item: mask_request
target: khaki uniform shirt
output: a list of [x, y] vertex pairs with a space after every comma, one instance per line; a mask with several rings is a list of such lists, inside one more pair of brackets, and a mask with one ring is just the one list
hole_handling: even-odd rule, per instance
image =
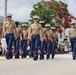
[[53, 36], [53, 40], [55, 43], [58, 39], [58, 36], [54, 31]]
[[46, 37], [46, 29], [44, 28], [43, 27], [40, 31], [40, 40], [43, 41], [44, 39], [47, 40]]
[[53, 42], [53, 33], [50, 29], [49, 31], [46, 31], [47, 40], [49, 40]]
[[76, 38], [76, 27], [74, 30], [72, 27], [69, 31], [69, 37], [72, 38]]
[[40, 31], [42, 27], [40, 24], [35, 24], [33, 23], [30, 27], [30, 31], [29, 29], [30, 33], [30, 36], [35, 35], [39, 35], [40, 33]]
[[14, 37], [16, 38], [20, 38], [21, 30], [21, 29], [17, 27], [14, 31]]
[[23, 40], [27, 40], [28, 36], [28, 34], [27, 30], [23, 30], [22, 33], [22, 38]]
[[14, 33], [14, 30], [16, 26], [14, 22], [8, 23], [10, 22], [6, 22], [4, 25], [4, 32], [9, 34], [10, 33]]

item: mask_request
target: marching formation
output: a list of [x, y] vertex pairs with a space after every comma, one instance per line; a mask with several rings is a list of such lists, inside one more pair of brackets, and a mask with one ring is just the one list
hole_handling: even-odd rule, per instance
[[44, 26], [44, 21], [39, 21], [39, 17], [37, 16], [33, 16], [34, 23], [29, 26], [31, 27], [27, 28], [28, 26], [26, 24], [22, 24], [22, 27], [20, 27], [19, 22], [12, 22], [12, 14], [8, 14], [7, 17], [7, 22], [4, 24], [3, 29], [3, 37], [6, 38], [7, 48], [6, 59], [10, 59], [13, 58], [12, 53], [12, 45], [14, 41], [14, 53], [15, 59], [18, 59], [19, 57], [19, 43], [21, 46], [21, 58], [26, 58], [27, 56], [27, 45], [31, 46], [30, 47], [29, 53], [28, 53], [30, 58], [34, 58], [32, 59], [36, 61], [38, 58], [38, 48], [40, 51], [40, 60], [43, 60], [44, 58], [44, 50], [46, 53], [46, 59], [50, 59], [50, 55], [51, 53], [51, 58], [54, 59], [55, 54], [55, 50], [57, 46], [58, 41], [58, 37], [56, 33], [56, 31], [54, 28], [53, 32], [50, 27], [50, 24], [45, 24]]
[[[15, 24], [12, 20], [12, 14], [8, 14], [7, 17], [7, 21], [3, 26], [3, 28], [0, 27], [0, 39], [3, 38], [5, 38], [6, 42], [3, 43], [5, 44], [1, 46], [4, 46], [7, 50], [6, 55], [6, 59], [11, 59], [13, 58], [12, 51], [12, 47], [14, 42], [14, 55], [15, 59], [18, 59], [20, 54], [19, 51], [19, 45], [21, 48], [21, 58], [26, 58], [27, 56], [27, 49], [28, 45], [30, 47], [29, 52], [28, 54], [30, 58], [34, 58], [32, 59], [36, 61], [37, 60], [38, 60], [38, 55], [40, 55], [40, 58], [39, 59], [42, 60], [44, 59], [44, 54], [46, 54], [46, 58], [47, 60], [50, 59], [50, 54], [51, 56], [51, 58], [54, 59], [55, 53], [56, 47], [57, 49], [58, 41], [58, 36], [56, 32], [56, 31], [55, 27], [53, 30], [50, 26], [52, 25], [48, 24], [45, 24], [44, 21], [39, 21], [39, 17], [37, 16], [33, 16], [34, 23], [30, 25], [29, 29], [27, 24], [22, 24], [22, 26], [21, 28], [18, 21], [15, 22]], [[75, 60], [76, 56], [76, 30], [75, 23], [72, 23], [72, 27], [69, 31], [68, 38], [68, 42], [70, 41], [71, 43], [73, 56], [73, 60]], [[4, 45], [7, 44], [7, 46]], [[2, 40], [1, 42], [3, 42]]]

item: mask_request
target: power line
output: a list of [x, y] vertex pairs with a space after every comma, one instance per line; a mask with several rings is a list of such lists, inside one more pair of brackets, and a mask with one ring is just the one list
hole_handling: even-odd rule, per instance
[[26, 6], [22, 3], [16, 0], [15, 0], [17, 3], [25, 7], [26, 8], [30, 9], [30, 7]]
[[[24, 5], [24, 1], [23, 3], [19, 1], [15, 0], [14, 2], [18, 3], [19, 5], [24, 7], [28, 9], [32, 9], [31, 8]], [[13, 10], [13, 14], [14, 12], [16, 9], [15, 8], [17, 7], [13, 6], [15, 7], [11, 6], [13, 7], [8, 7], [9, 10], [9, 8]], [[15, 18], [19, 18], [21, 17], [15, 15], [17, 15], [18, 14], [14, 14], [14, 18], [15, 16], [17, 17]], [[28, 13], [28, 11], [25, 11], [25, 13]], [[10, 13], [11, 13], [11, 12], [10, 11]]]

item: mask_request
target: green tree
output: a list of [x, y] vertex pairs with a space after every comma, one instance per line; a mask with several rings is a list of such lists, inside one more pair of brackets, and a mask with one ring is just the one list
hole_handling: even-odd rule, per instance
[[67, 28], [68, 27], [70, 26], [71, 18], [74, 18], [69, 12], [67, 8], [68, 6], [68, 5], [61, 1], [59, 1], [59, 2], [54, 0], [50, 1], [46, 1], [42, 0], [36, 4], [33, 5], [33, 9], [30, 14], [31, 20], [29, 20], [32, 24], [33, 22], [33, 16], [36, 15], [40, 17], [39, 21], [40, 20], [42, 20], [46, 23], [44, 24], [49, 23], [50, 23], [51, 26], [60, 26], [61, 25]]

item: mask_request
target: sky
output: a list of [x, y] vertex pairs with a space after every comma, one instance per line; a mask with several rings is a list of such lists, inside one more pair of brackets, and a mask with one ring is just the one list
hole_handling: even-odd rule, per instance
[[[42, 0], [8, 0], [7, 4], [8, 3], [7, 9], [7, 13], [9, 13], [13, 14], [13, 20], [16, 20], [24, 22], [26, 21], [27, 22], [30, 18], [30, 14], [31, 10], [33, 10], [32, 6], [36, 3]], [[76, 18], [76, 0], [61, 0], [64, 2], [68, 4], [68, 8], [69, 12], [75, 16]], [[3, 16], [4, 14], [4, 0], [0, 0], [0, 16]], [[60, 0], [56, 0], [58, 1]]]

